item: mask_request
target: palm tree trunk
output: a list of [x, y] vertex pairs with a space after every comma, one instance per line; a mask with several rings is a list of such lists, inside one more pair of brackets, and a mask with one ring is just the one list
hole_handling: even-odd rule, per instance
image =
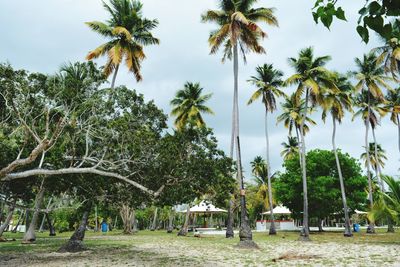
[[132, 229], [132, 233], [134, 233], [138, 232], [137, 222], [136, 217], [136, 209], [134, 208], [132, 208], [131, 213], [131, 221]]
[[173, 231], [173, 224], [174, 214], [174, 210], [172, 206], [170, 213], [169, 214], [168, 224], [167, 233], [172, 233]]
[[115, 83], [117, 75], [119, 68], [119, 64], [118, 64], [115, 69], [114, 72], [111, 85], [111, 89], [114, 89], [115, 85]]
[[375, 131], [374, 127], [370, 127], [373, 129], [371, 129], [373, 137], [374, 143], [374, 152], [376, 168], [376, 172], [377, 176], [381, 191], [384, 192], [384, 184], [382, 179], [381, 178], [381, 168], [378, 156], [378, 151], [376, 138]]
[[234, 236], [233, 226], [234, 220], [234, 207], [235, 203], [234, 199], [234, 195], [232, 195], [230, 200], [229, 203], [228, 213], [227, 224], [226, 234], [226, 238], [233, 238]]
[[271, 222], [270, 224], [269, 235], [276, 235], [276, 230], [275, 226], [273, 210], [272, 193], [271, 173], [269, 149], [270, 149], [269, 143], [268, 124], [268, 112], [266, 109], [265, 116], [265, 126], [266, 146], [266, 152], [267, 168], [268, 196], [270, 211], [270, 218]]
[[9, 211], [6, 218], [5, 219], [4, 223], [0, 226], [0, 240], [1, 238], [3, 233], [8, 226], [11, 220], [14, 213], [15, 208], [16, 204], [17, 198], [15, 198], [12, 203], [9, 207]]
[[49, 213], [47, 213], [45, 214], [49, 229], [49, 236], [56, 236], [56, 232], [53, 224], [50, 217]]
[[188, 232], [189, 221], [190, 215], [190, 206], [188, 203], [187, 212], [186, 210], [185, 220], [183, 225], [181, 229], [180, 230], [177, 235], [180, 236], [186, 236]]
[[305, 108], [303, 114], [302, 120], [300, 125], [301, 147], [301, 159], [302, 165], [301, 163], [302, 172], [303, 194], [303, 228], [301, 232], [301, 240], [305, 241], [309, 241], [310, 240], [309, 235], [309, 226], [308, 203], [307, 183], [306, 164], [306, 152], [304, 132], [304, 126], [306, 115], [307, 117], [308, 107], [309, 90], [308, 88], [306, 89]]
[[157, 218], [158, 208], [157, 206], [154, 212], [154, 215], [152, 225], [150, 230], [153, 231], [155, 231], [157, 226]]
[[14, 227], [11, 232], [14, 233], [16, 233], [19, 226], [23, 220], [25, 216], [25, 211], [23, 210], [22, 209], [17, 222], [14, 226]]
[[[367, 171], [368, 183], [369, 197], [370, 207], [372, 210], [373, 204], [372, 183], [371, 172], [370, 170], [371, 164], [370, 160], [368, 136], [369, 131], [370, 119], [370, 93], [368, 89], [368, 110], [367, 117], [365, 120], [366, 131], [365, 134], [365, 144], [367, 163]], [[374, 224], [375, 223], [371, 221], [369, 222], [369, 226], [367, 229], [367, 233], [375, 233]]]
[[[43, 232], [44, 225], [47, 213], [47, 212], [43, 215], [43, 216], [41, 224], [39, 228], [39, 232]], [[47, 206], [47, 210], [50, 208], [50, 203], [51, 205], [52, 198], [50, 198]]]
[[353, 236], [352, 232], [351, 231], [350, 220], [348, 211], [347, 202], [343, 177], [340, 163], [338, 155], [335, 141], [336, 129], [336, 121], [335, 117], [332, 116], [333, 123], [332, 144], [334, 152], [336, 162], [337, 166], [341, 192], [345, 219], [345, 230], [344, 235], [345, 237], [349, 237]]
[[396, 116], [397, 120], [398, 134], [398, 147], [400, 153], [400, 120], [399, 115]]
[[299, 135], [299, 130], [297, 126], [296, 127], [296, 133], [298, 145], [298, 149], [299, 153], [298, 151], [299, 157], [299, 165], [301, 169], [302, 167], [302, 156], [301, 147], [301, 143]]
[[34, 208], [34, 213], [33, 211], [32, 219], [29, 225], [29, 227], [24, 236], [23, 239], [22, 243], [30, 243], [35, 242], [36, 238], [35, 231], [39, 217], [39, 211], [41, 207], [43, 200], [45, 188], [44, 185], [44, 181], [45, 179], [43, 177], [40, 187], [39, 191], [36, 197]]

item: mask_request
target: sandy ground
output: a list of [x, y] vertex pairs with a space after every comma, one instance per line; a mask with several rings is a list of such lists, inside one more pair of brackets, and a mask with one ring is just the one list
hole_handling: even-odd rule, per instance
[[80, 253], [73, 254], [49, 253], [41, 250], [37, 252], [15, 252], [2, 253], [0, 243], [0, 266], [105, 266], [268, 266], [299, 266], [303, 265], [310, 266], [400, 266], [400, 244], [395, 242], [379, 243], [358, 242], [354, 240], [337, 242], [321, 241], [304, 242], [292, 240], [291, 236], [282, 235], [273, 239], [263, 237], [255, 238], [260, 248], [256, 250], [247, 250], [236, 247], [238, 239], [228, 240], [218, 236], [206, 236], [201, 238], [189, 237], [179, 237], [162, 233], [162, 234], [123, 236], [103, 236], [89, 237], [87, 241], [90, 250]]

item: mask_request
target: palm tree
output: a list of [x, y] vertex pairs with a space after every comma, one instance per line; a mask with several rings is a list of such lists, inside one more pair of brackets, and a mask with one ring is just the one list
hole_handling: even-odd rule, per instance
[[[272, 190], [271, 177], [269, 147], [268, 124], [268, 112], [273, 113], [274, 110], [276, 110], [276, 101], [275, 97], [283, 96], [285, 94], [278, 87], [282, 86], [283, 81], [281, 79], [284, 74], [280, 71], [274, 69], [272, 64], [264, 64], [263, 66], [259, 66], [256, 68], [257, 76], [252, 76], [249, 82], [257, 87], [257, 89], [251, 97], [247, 104], [253, 103], [257, 99], [261, 98], [265, 108], [265, 124], [266, 146], [266, 160], [268, 188]], [[272, 192], [273, 191], [269, 190], [269, 204], [272, 224], [270, 225], [269, 234], [275, 236], [276, 232], [274, 221], [273, 209], [272, 200]]]
[[108, 39], [108, 41], [95, 49], [89, 52], [86, 59], [91, 60], [107, 54], [108, 59], [104, 67], [104, 73], [107, 78], [114, 71], [111, 86], [113, 90], [117, 74], [122, 60], [125, 59], [125, 63], [129, 71], [135, 75], [136, 81], [142, 81], [142, 76], [140, 71], [142, 61], [146, 58], [143, 47], [149, 45], [159, 44], [159, 39], [153, 37], [151, 30], [155, 29], [158, 24], [158, 20], [151, 20], [144, 18], [142, 12], [143, 4], [135, 0], [110, 0], [110, 6], [103, 1], [103, 5], [111, 17], [106, 23], [95, 21], [86, 23], [92, 30]]
[[297, 155], [299, 154], [299, 146], [298, 139], [295, 137], [288, 136], [288, 141], [287, 143], [283, 142], [280, 144], [285, 148], [281, 151], [281, 155], [285, 161], [288, 160], [292, 159]]
[[320, 104], [323, 108], [322, 118], [323, 118], [324, 123], [329, 112], [331, 116], [333, 124], [332, 141], [332, 145], [335, 156], [340, 184], [344, 212], [345, 218], [345, 229], [344, 236], [349, 237], [353, 236], [351, 229], [346, 196], [344, 182], [340, 162], [338, 155], [335, 141], [336, 133], [336, 122], [341, 123], [344, 116], [346, 110], [352, 111], [352, 103], [351, 94], [353, 89], [350, 83], [346, 77], [340, 76], [338, 75], [336, 83], [339, 90], [333, 90], [326, 88], [321, 100]]
[[[369, 153], [369, 161], [373, 170], [374, 170], [378, 178], [378, 173], [380, 168], [384, 168], [385, 164], [384, 160], [387, 160], [386, 153], [386, 151], [382, 148], [380, 144], [376, 144], [372, 142], [371, 142], [368, 147]], [[360, 158], [365, 161], [365, 166], [367, 166], [367, 153], [365, 152], [361, 154]], [[377, 152], [375, 155], [375, 145], [377, 148]], [[385, 190], [380, 190], [383, 191]]]
[[[253, 8], [254, 0], [220, 0], [220, 10], [208, 10], [202, 16], [202, 22], [213, 22], [218, 25], [218, 29], [210, 33], [209, 42], [211, 49], [211, 54], [215, 54], [223, 45], [223, 61], [226, 59], [233, 59], [234, 81], [233, 113], [232, 120], [232, 132], [230, 156], [233, 157], [234, 144], [236, 144], [237, 179], [240, 184], [241, 189], [241, 224], [239, 236], [242, 244], [246, 244], [253, 245], [251, 230], [248, 221], [244, 191], [244, 187], [240, 154], [239, 127], [238, 92], [238, 88], [239, 48], [243, 56], [245, 62], [246, 60], [245, 52], [265, 53], [265, 49], [259, 43], [266, 35], [256, 23], [263, 22], [273, 26], [278, 26], [277, 18], [273, 15], [274, 9], [270, 8]], [[233, 237], [232, 227], [228, 224], [227, 231], [227, 237]]]
[[178, 130], [182, 130], [188, 124], [197, 126], [198, 127], [203, 127], [205, 123], [201, 113], [210, 114], [214, 114], [210, 108], [205, 105], [207, 101], [211, 98], [212, 94], [202, 95], [203, 88], [197, 83], [186, 82], [183, 89], [177, 91], [174, 99], [170, 102], [173, 107], [171, 115], [176, 116], [175, 125]]
[[316, 104], [316, 99], [320, 93], [321, 84], [326, 85], [334, 90], [336, 87], [332, 82], [332, 73], [331, 73], [323, 67], [330, 59], [330, 56], [314, 57], [313, 48], [309, 47], [300, 51], [298, 59], [294, 58], [289, 58], [289, 63], [295, 70], [297, 72], [287, 79], [285, 83], [288, 85], [297, 85], [296, 94], [296, 98], [299, 104], [304, 93], [305, 95], [305, 106], [301, 116], [300, 126], [301, 148], [301, 160], [303, 187], [303, 197], [304, 201], [303, 218], [303, 228], [301, 234], [301, 240], [309, 240], [309, 226], [308, 205], [307, 186], [306, 163], [305, 155], [306, 151], [304, 132], [304, 126], [310, 100], [312, 104]]
[[399, 119], [400, 111], [400, 87], [392, 91], [388, 91], [386, 97], [387, 103], [386, 101], [385, 107], [391, 114], [390, 120], [396, 125], [397, 125], [398, 131], [398, 148], [400, 153], [400, 117]]
[[[374, 117], [371, 113], [371, 103], [374, 101], [379, 103], [384, 101], [384, 96], [381, 87], [384, 87], [391, 90], [390, 86], [386, 82], [391, 79], [384, 75], [384, 68], [380, 65], [377, 64], [377, 58], [374, 53], [364, 54], [363, 59], [356, 58], [355, 61], [358, 69], [356, 72], [352, 72], [353, 75], [358, 81], [355, 87], [356, 90], [363, 90], [365, 93], [360, 94], [361, 99], [358, 99], [358, 105], [362, 105], [363, 108], [354, 115], [362, 114], [366, 130], [365, 135], [365, 145], [367, 161], [367, 173], [369, 185], [369, 199], [371, 208], [373, 207], [372, 184], [370, 169], [370, 159], [368, 145], [368, 138], [369, 126], [371, 125], [373, 130], [379, 121], [378, 117]], [[374, 227], [374, 223], [370, 221], [370, 227], [368, 228], [368, 232], [375, 233]], [[379, 175], [378, 178], [380, 180]]]
[[395, 20], [392, 24], [393, 28], [391, 38], [383, 39], [384, 45], [376, 48], [371, 51], [376, 52], [380, 54], [377, 59], [377, 63], [379, 64], [383, 63], [385, 72], [390, 73], [394, 79], [398, 80], [400, 71], [400, 20]]

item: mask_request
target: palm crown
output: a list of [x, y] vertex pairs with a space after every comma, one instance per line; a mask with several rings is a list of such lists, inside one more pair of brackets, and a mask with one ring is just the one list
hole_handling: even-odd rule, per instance
[[[371, 142], [370, 144], [369, 142], [369, 153], [370, 161], [372, 168], [376, 171], [378, 167], [378, 165], [383, 168], [385, 165], [384, 160], [387, 160], [387, 158], [385, 154], [385, 150], [383, 149], [382, 148], [380, 144], [378, 144], [376, 145], [377, 149], [377, 157], [375, 157], [375, 143]], [[365, 165], [367, 165], [367, 153], [365, 152], [361, 154], [361, 160], [362, 158], [365, 162]]]
[[176, 116], [175, 124], [178, 129], [181, 129], [188, 124], [196, 125], [197, 127], [201, 127], [205, 125], [205, 123], [201, 113], [214, 114], [210, 108], [204, 104], [211, 98], [212, 94], [202, 95], [203, 88], [201, 87], [199, 83], [195, 83], [187, 82], [181, 90], [177, 91], [175, 98], [170, 102], [173, 107], [171, 114]]
[[143, 6], [139, 1], [131, 0], [110, 0], [110, 5], [103, 2], [104, 7], [108, 12], [111, 17], [106, 23], [95, 21], [85, 23], [94, 31], [110, 40], [88, 53], [87, 59], [91, 60], [107, 54], [108, 59], [104, 67], [104, 74], [108, 77], [112, 72], [117, 70], [123, 59], [125, 59], [125, 63], [128, 69], [134, 74], [137, 81], [143, 80], [140, 70], [142, 61], [146, 58], [143, 48], [146, 45], [159, 44], [159, 40], [152, 35], [151, 30], [157, 27], [159, 21], [143, 18], [142, 11]]

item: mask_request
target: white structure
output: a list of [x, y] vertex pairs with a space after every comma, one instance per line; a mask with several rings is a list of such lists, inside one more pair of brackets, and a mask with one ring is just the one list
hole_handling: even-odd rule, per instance
[[[209, 214], [222, 213], [227, 212], [226, 210], [215, 207], [211, 202], [208, 202], [204, 200], [199, 203], [199, 204], [194, 206], [190, 208], [190, 213], [195, 214]], [[177, 212], [185, 213], [187, 211], [185, 210], [181, 210]]]
[[[290, 220], [275, 220], [275, 226], [277, 230], [296, 230], [296, 228], [292, 219], [288, 219]], [[269, 229], [271, 220], [258, 220], [256, 223], [256, 230], [259, 231], [267, 231], [267, 229]], [[279, 206], [278, 206], [273, 209], [273, 213], [277, 215], [291, 215], [291, 211], [286, 207], [281, 205]], [[270, 215], [270, 211], [265, 212], [261, 214], [263, 215]]]

